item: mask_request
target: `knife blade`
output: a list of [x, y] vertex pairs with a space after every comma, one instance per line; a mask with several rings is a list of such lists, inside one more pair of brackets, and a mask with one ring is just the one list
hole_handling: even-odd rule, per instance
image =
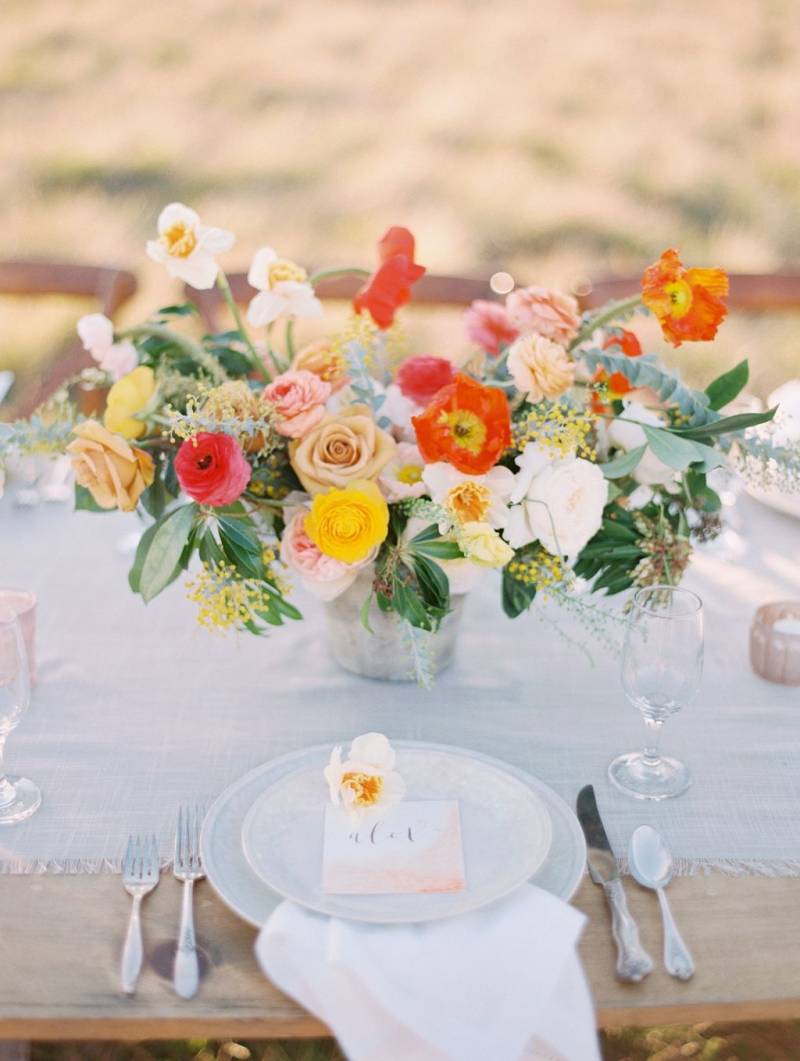
[[616, 973], [620, 980], [638, 982], [653, 970], [653, 961], [640, 942], [638, 928], [629, 911], [618, 868], [599, 811], [593, 786], [587, 784], [579, 792], [576, 803], [577, 815], [587, 843], [587, 864], [592, 881], [603, 888], [612, 914], [612, 933], [617, 949]]

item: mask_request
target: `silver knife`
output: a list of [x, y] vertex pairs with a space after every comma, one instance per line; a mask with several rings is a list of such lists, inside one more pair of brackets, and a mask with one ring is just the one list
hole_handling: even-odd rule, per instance
[[587, 859], [590, 876], [594, 883], [602, 886], [612, 913], [612, 933], [617, 949], [616, 973], [620, 980], [638, 982], [653, 970], [653, 961], [641, 944], [637, 926], [629, 911], [615, 858], [599, 813], [593, 786], [588, 784], [579, 793], [577, 799], [577, 815], [585, 836], [587, 845]]

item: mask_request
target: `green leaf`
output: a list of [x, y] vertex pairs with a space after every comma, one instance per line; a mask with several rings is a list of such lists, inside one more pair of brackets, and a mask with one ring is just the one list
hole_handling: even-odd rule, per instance
[[677, 471], [685, 471], [692, 463], [700, 463], [704, 472], [725, 463], [725, 456], [711, 447], [675, 434], [669, 431], [647, 425], [642, 425], [650, 447], [655, 455], [667, 465]]
[[149, 602], [171, 581], [180, 565], [182, 554], [192, 532], [196, 515], [197, 506], [193, 503], [178, 508], [157, 523], [157, 528], [146, 555], [142, 568], [139, 581], [140, 591], [145, 602]]
[[409, 544], [412, 545], [423, 542], [434, 540], [439, 538], [439, 532], [437, 524], [431, 524], [418, 533], [411, 539]]
[[152, 484], [142, 494], [140, 499], [145, 509], [157, 521], [163, 514], [169, 503], [175, 499], [168, 491], [160, 473], [162, 469], [158, 468]]
[[395, 611], [412, 625], [429, 631], [433, 624], [422, 601], [415, 591], [396, 579], [393, 586], [393, 602]]
[[449, 581], [446, 574], [438, 564], [422, 556], [417, 556], [413, 564], [415, 573], [424, 598], [435, 607], [448, 610], [450, 601]]
[[129, 586], [134, 593], [139, 593], [141, 572], [149, 547], [159, 526], [154, 522], [143, 534], [139, 541], [136, 552], [133, 565], [129, 573], [128, 578]]
[[212, 568], [216, 568], [218, 564], [225, 562], [225, 554], [211, 532], [210, 528], [206, 527], [198, 539], [198, 552], [201, 560]]
[[749, 376], [749, 366], [746, 358], [729, 371], [721, 375], [709, 384], [705, 392], [709, 399], [710, 408], [718, 410], [736, 398], [748, 382]]
[[252, 368], [251, 362], [243, 352], [235, 348], [226, 346], [211, 346], [210, 351], [218, 360], [229, 376], [239, 378], [248, 376]]
[[621, 478], [630, 474], [635, 470], [646, 450], [646, 445], [641, 445], [599, 466], [604, 476], [608, 479], [614, 479]]
[[75, 511], [88, 511], [98, 513], [114, 511], [116, 509], [107, 509], [103, 508], [97, 504], [89, 490], [75, 483], [75, 503], [74, 507]]
[[689, 439], [704, 439], [739, 431], [771, 421], [775, 415], [778, 407], [777, 406], [762, 412], [736, 414], [732, 416], [719, 419], [702, 427], [671, 428], [670, 433]]
[[436, 559], [457, 559], [462, 557], [463, 553], [456, 542], [441, 538], [434, 539], [415, 544], [413, 542], [409, 544], [409, 551], [414, 557], [424, 556]]
[[369, 612], [374, 593], [370, 592], [365, 599], [359, 610], [359, 617], [361, 625], [368, 633], [373, 634], [373, 631], [369, 624]]
[[185, 303], [175, 304], [163, 307], [156, 311], [156, 316], [169, 316], [184, 317], [197, 314], [198, 310], [194, 303], [186, 302]]
[[630, 542], [638, 540], [639, 536], [634, 528], [626, 524], [621, 522], [616, 518], [604, 518], [602, 521], [602, 526], [601, 533], [596, 537], [599, 539], [606, 537], [615, 539], [619, 541]]
[[221, 544], [226, 556], [244, 577], [260, 579], [263, 574], [263, 564], [261, 559], [262, 547], [255, 533], [248, 524], [241, 520], [219, 515], [217, 521]]
[[505, 614], [510, 618], [515, 618], [530, 607], [536, 595], [537, 590], [535, 585], [521, 582], [513, 578], [505, 567], [502, 574], [502, 604]]

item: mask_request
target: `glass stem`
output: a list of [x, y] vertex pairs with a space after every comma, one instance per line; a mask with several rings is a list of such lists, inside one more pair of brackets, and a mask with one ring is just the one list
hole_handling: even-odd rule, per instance
[[5, 773], [3, 756], [7, 734], [0, 734], [0, 808], [12, 803], [16, 796], [16, 792], [13, 785], [8, 780]]
[[648, 718], [644, 719], [647, 730], [647, 740], [643, 752], [644, 763], [649, 767], [655, 767], [659, 765], [661, 761], [659, 750], [659, 745], [663, 723], [662, 721]]

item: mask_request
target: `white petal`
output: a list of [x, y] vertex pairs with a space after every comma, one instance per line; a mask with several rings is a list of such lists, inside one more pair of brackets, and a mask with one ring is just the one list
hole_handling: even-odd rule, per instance
[[270, 247], [266, 247], [258, 250], [254, 256], [248, 272], [248, 281], [250, 285], [260, 291], [264, 291], [268, 290], [268, 273], [269, 265], [277, 260], [277, 253]]
[[524, 505], [516, 505], [509, 510], [504, 536], [513, 549], [518, 549], [534, 541], [536, 536], [532, 531], [528, 522]]
[[515, 461], [520, 470], [515, 477], [515, 484], [509, 498], [512, 503], [518, 503], [527, 495], [533, 478], [545, 467], [550, 463], [550, 458], [546, 451], [538, 443], [529, 442]]
[[101, 313], [93, 313], [81, 317], [77, 324], [77, 332], [85, 349], [91, 353], [97, 359], [113, 345], [113, 325], [110, 319]]
[[177, 223], [183, 223], [194, 230], [199, 224], [199, 216], [196, 211], [179, 202], [173, 202], [163, 208], [158, 218], [157, 228], [160, 235]]
[[341, 746], [335, 746], [332, 751], [329, 762], [323, 772], [325, 779], [328, 784], [331, 798], [334, 803], [338, 805], [343, 769], [341, 755]]
[[475, 478], [460, 472], [451, 465], [445, 462], [434, 462], [424, 467], [422, 477], [425, 484], [429, 489], [432, 499], [438, 503], [442, 501], [450, 490], [461, 482]]
[[220, 228], [200, 225], [197, 232], [198, 249], [213, 254], [223, 253], [231, 249], [235, 242], [234, 232]]
[[316, 296], [311, 285], [305, 282], [293, 281], [280, 281], [271, 288], [274, 294], [284, 299], [286, 306], [285, 312], [289, 315], [310, 318], [320, 316], [323, 311], [322, 304]]
[[133, 370], [137, 366], [138, 358], [136, 349], [132, 343], [127, 341], [114, 344], [97, 359], [100, 367], [116, 379], [119, 379]]
[[214, 286], [219, 270], [217, 263], [213, 256], [197, 250], [185, 259], [169, 256], [166, 266], [169, 274], [184, 281], [197, 290], [207, 290]]
[[347, 590], [357, 578], [358, 570], [346, 571], [340, 578], [325, 580], [313, 580], [306, 576], [301, 576], [301, 582], [304, 588], [317, 599], [323, 602], [330, 602]]
[[485, 483], [497, 497], [506, 500], [510, 497], [515, 485], [515, 475], [510, 469], [501, 465], [492, 468], [484, 477]]
[[165, 264], [171, 259], [164, 246], [157, 240], [148, 240], [146, 243], [146, 253], [151, 259], [161, 264]]
[[265, 326], [275, 320], [284, 312], [285, 306], [284, 299], [267, 290], [263, 290], [250, 301], [247, 313], [247, 321], [255, 327]]
[[350, 749], [350, 759], [360, 761], [381, 772], [387, 772], [393, 769], [396, 757], [388, 739], [385, 735], [378, 733], [366, 733], [354, 739]]

